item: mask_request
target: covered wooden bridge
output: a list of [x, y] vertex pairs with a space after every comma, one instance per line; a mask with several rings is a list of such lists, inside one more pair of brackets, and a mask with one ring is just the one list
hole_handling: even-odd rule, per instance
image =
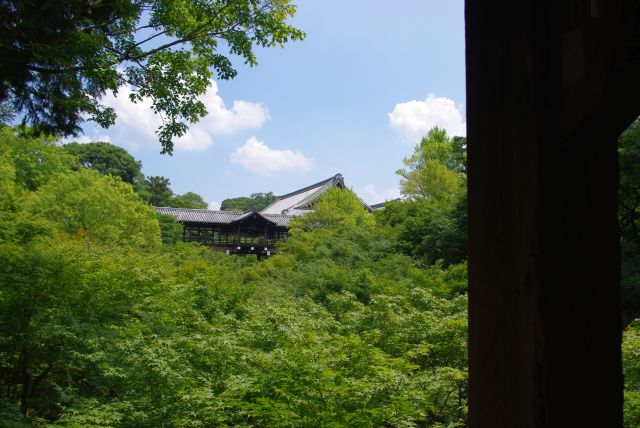
[[[231, 254], [255, 254], [259, 256], [269, 256], [275, 253], [277, 243], [288, 236], [289, 220], [314, 210], [316, 201], [327, 191], [333, 187], [345, 188], [344, 180], [341, 174], [337, 174], [330, 178], [287, 194], [278, 197], [272, 204], [260, 211], [241, 212], [163, 207], [155, 207], [158, 212], [173, 216], [184, 226], [183, 240], [187, 242], [197, 242], [217, 250], [221, 250]], [[362, 202], [365, 209], [372, 210], [366, 203]]]
[[210, 247], [230, 253], [255, 254], [268, 256], [274, 253], [275, 247], [278, 241], [286, 239], [289, 220], [296, 216], [277, 214], [264, 214], [254, 211], [245, 213], [228, 211], [216, 211], [201, 209], [194, 209], [163, 207], [157, 207], [156, 210], [161, 213], [173, 216], [184, 225], [183, 240], [187, 242], [197, 242]]

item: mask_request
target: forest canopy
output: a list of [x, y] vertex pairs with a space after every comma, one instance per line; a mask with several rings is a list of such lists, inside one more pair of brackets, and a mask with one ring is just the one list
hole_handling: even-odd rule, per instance
[[197, 245], [161, 239], [161, 226], [150, 205], [122, 177], [87, 168], [64, 147], [5, 128], [0, 136], [0, 171], [3, 187], [0, 198], [0, 285], [0, 312], [4, 314], [0, 328], [0, 418], [11, 426], [47, 425], [64, 426], [366, 426], [465, 425], [466, 415], [466, 270], [464, 262], [444, 268], [439, 264], [425, 265], [408, 255], [398, 254], [393, 230], [376, 219], [349, 190], [334, 189], [324, 196], [313, 215], [299, 220], [278, 255], [262, 262], [248, 257], [227, 256]]
[[242, 212], [253, 211], [260, 211], [276, 201], [276, 197], [271, 191], [266, 193], [254, 193], [247, 197], [240, 197], [224, 199], [221, 204], [220, 209], [226, 211], [238, 211]]
[[[437, 186], [370, 214], [348, 189], [331, 189], [317, 203], [315, 212], [292, 221], [289, 236], [275, 256], [261, 262], [251, 257], [229, 256], [192, 243], [182, 243], [176, 220], [156, 215], [146, 193], [108, 168], [102, 171], [56, 141], [9, 128], [0, 129], [0, 314], [0, 422], [5, 427], [52, 426], [62, 427], [309, 426], [463, 427], [467, 425], [467, 338], [466, 191], [465, 141], [434, 129], [405, 161], [406, 177], [427, 177], [419, 169], [439, 161], [444, 176], [455, 177], [456, 186]], [[625, 427], [636, 427], [640, 421], [640, 324], [636, 319], [624, 331]], [[620, 140], [622, 192], [636, 188], [624, 165], [640, 142], [633, 129]], [[635, 255], [633, 200], [622, 195], [623, 248]], [[154, 179], [160, 188], [169, 188], [168, 180]], [[633, 292], [633, 268], [626, 279]], [[624, 313], [631, 318], [635, 307], [627, 305]], [[453, 155], [434, 157], [433, 152]]]

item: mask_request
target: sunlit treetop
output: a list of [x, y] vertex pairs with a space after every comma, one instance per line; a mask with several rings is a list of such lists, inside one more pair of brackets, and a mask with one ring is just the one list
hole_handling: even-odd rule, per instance
[[305, 33], [286, 22], [297, 10], [290, 0], [70, 0], [63, 3], [37, 0], [14, 0], [0, 3], [0, 105], [11, 108], [25, 124], [31, 125], [42, 132], [77, 136], [84, 120], [94, 121], [104, 127], [114, 125], [116, 117], [114, 109], [100, 104], [101, 97], [109, 92], [116, 93], [121, 85], [131, 85], [131, 101], [151, 100], [153, 111], [163, 119], [157, 132], [163, 153], [172, 154], [174, 138], [184, 135], [189, 123], [195, 123], [207, 113], [204, 104], [197, 99], [212, 85], [212, 79], [232, 79], [237, 73], [230, 59], [233, 55], [251, 66], [258, 65], [254, 47], [283, 46], [287, 41], [304, 39]]
[[449, 137], [444, 129], [433, 127], [414, 149], [411, 155], [402, 159], [405, 167], [395, 172], [401, 177], [400, 188], [402, 194], [413, 199], [427, 199], [437, 197], [447, 197], [457, 194], [464, 189], [464, 183], [466, 175], [466, 137]]

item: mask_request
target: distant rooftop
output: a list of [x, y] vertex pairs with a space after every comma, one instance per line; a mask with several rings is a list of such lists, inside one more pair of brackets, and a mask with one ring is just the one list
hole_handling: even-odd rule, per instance
[[336, 174], [335, 176], [306, 187], [284, 195], [277, 197], [276, 201], [261, 211], [262, 214], [268, 214], [301, 215], [308, 212], [312, 209], [311, 203], [332, 187], [336, 187], [345, 188], [344, 180], [341, 174]]
[[[164, 207], [156, 207], [157, 212], [173, 216], [182, 223], [207, 224], [235, 224], [254, 214], [277, 227], [287, 227], [290, 219], [312, 211], [314, 203], [320, 196], [333, 187], [345, 188], [344, 179], [341, 174], [337, 174], [327, 179], [284, 195], [278, 196], [275, 202], [258, 212], [218, 211], [203, 209], [195, 209]], [[366, 210], [372, 211], [374, 206], [369, 206], [359, 198]]]
[[[185, 223], [220, 224], [232, 224], [240, 221], [253, 213], [251, 212], [244, 213], [235, 211], [215, 211], [203, 209], [174, 208], [172, 207], [156, 207], [156, 211], [160, 213], [170, 215], [174, 217], [179, 221]], [[296, 216], [286, 215], [255, 213], [276, 226], [287, 227], [290, 219]]]
[[391, 202], [402, 201], [402, 199], [400, 198], [395, 198], [397, 199], [390, 200], [383, 202], [375, 204], [369, 205], [373, 210], [381, 209], [384, 208], [386, 203]]

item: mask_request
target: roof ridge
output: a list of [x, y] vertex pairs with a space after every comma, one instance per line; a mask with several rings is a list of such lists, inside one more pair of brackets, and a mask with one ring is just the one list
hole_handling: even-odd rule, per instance
[[260, 213], [262, 216], [267, 217], [281, 217], [294, 218], [299, 216], [288, 214], [276, 214]]
[[266, 218], [265, 215], [255, 210], [253, 210], [242, 214], [241, 216], [236, 219], [230, 222], [233, 223], [240, 221], [241, 221], [255, 214], [259, 216], [265, 220], [273, 224], [277, 224], [273, 220]]
[[252, 211], [245, 211], [247, 212], [242, 211], [230, 210], [211, 210], [203, 208], [195, 208], [173, 207], [161, 207], [157, 206], [153, 208], [159, 209], [176, 210], [194, 211], [207, 212], [219, 212], [226, 213], [239, 214], [243, 214]]
[[301, 193], [308, 191], [316, 187], [320, 187], [332, 181], [343, 181], [342, 173], [338, 173], [333, 176], [329, 178], [297, 190], [283, 195], [277, 196], [277, 201], [294, 196]]
[[303, 207], [310, 202], [318, 198], [322, 195], [329, 189], [332, 187], [326, 185], [330, 183], [325, 183], [325, 185], [319, 187], [316, 191], [309, 195], [299, 202], [290, 208], [299, 209], [305, 209], [301, 207]]

